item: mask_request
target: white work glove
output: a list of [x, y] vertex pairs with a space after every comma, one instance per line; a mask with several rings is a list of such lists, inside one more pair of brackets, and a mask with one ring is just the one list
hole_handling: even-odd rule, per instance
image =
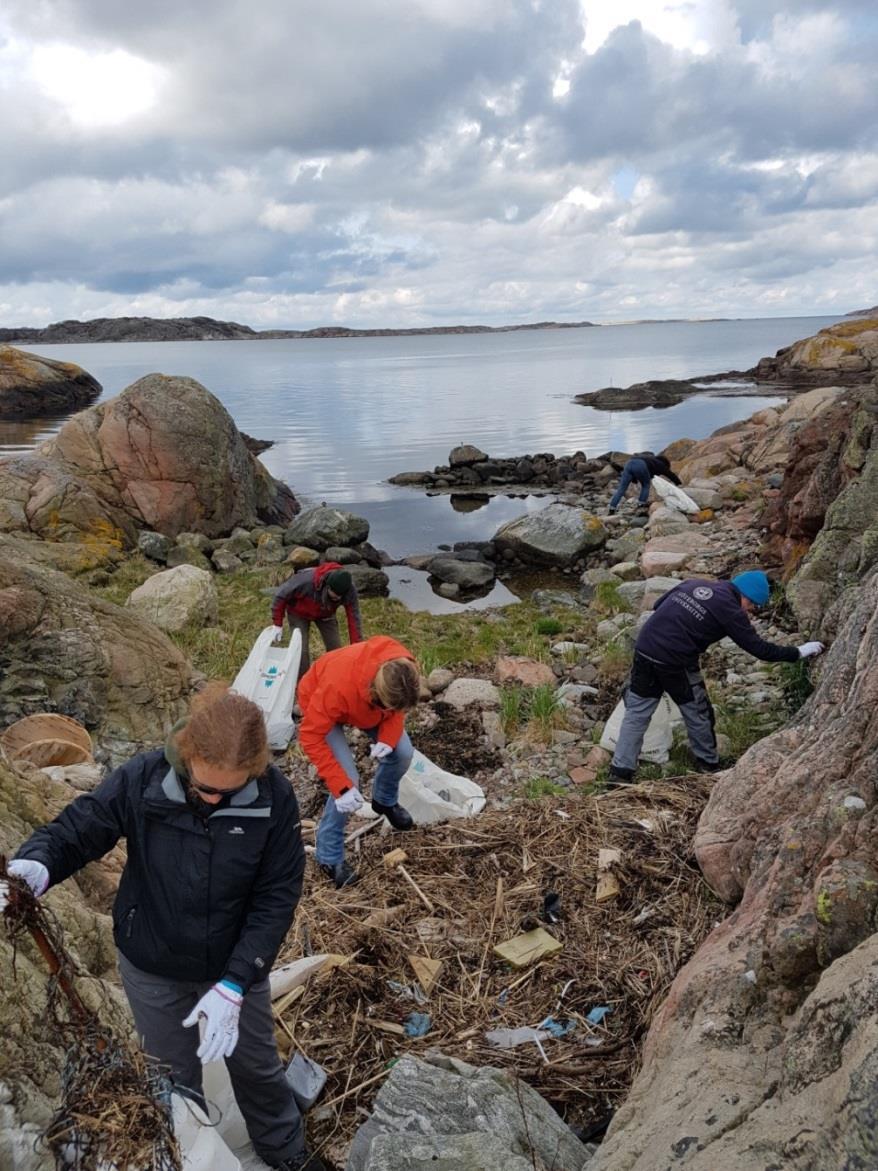
[[811, 641], [801, 645], [797, 648], [800, 658], [802, 659], [818, 655], [824, 651], [824, 644], [818, 641]]
[[[45, 865], [37, 860], [21, 859], [10, 861], [7, 868], [9, 874], [17, 877], [25, 881], [35, 897], [41, 896], [48, 887], [50, 879], [49, 872]], [[9, 891], [9, 886], [7, 882], [0, 880], [0, 911], [4, 910], [7, 904]]]
[[393, 752], [393, 748], [384, 742], [377, 741], [370, 747], [370, 755], [373, 759], [382, 760], [388, 756]]
[[238, 1039], [238, 1026], [243, 996], [227, 984], [218, 982], [198, 1002], [190, 1014], [182, 1023], [187, 1028], [197, 1024], [202, 1015], [206, 1021], [203, 1039], [196, 1053], [203, 1064], [222, 1058], [227, 1058], [234, 1052]]
[[274, 632], [272, 642], [275, 643], [279, 643], [283, 637], [284, 629], [282, 625], [276, 625], [272, 628]]
[[334, 799], [335, 808], [340, 813], [344, 815], [354, 813], [362, 807], [364, 803], [362, 796], [357, 788], [353, 787], [347, 790], [340, 796]]

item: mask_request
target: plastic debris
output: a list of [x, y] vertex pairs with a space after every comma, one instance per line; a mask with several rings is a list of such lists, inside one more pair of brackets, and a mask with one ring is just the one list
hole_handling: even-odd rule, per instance
[[429, 1014], [423, 1013], [413, 1012], [406, 1019], [404, 1023], [404, 1029], [405, 1035], [415, 1038], [422, 1037], [429, 1031], [432, 1022]]
[[419, 1004], [425, 1004], [427, 999], [421, 988], [417, 983], [405, 984], [396, 980], [387, 980], [387, 986], [401, 997], [405, 999], [413, 1000]]
[[573, 1019], [568, 1018], [563, 1021], [556, 1021], [553, 1017], [549, 1016], [538, 1026], [540, 1030], [545, 1030], [556, 1038], [561, 1038], [574, 1031], [577, 1027], [577, 1022]]
[[327, 1081], [326, 1071], [318, 1064], [297, 1051], [286, 1068], [285, 1074], [300, 1110], [304, 1112], [312, 1107], [322, 1091]]
[[843, 804], [844, 808], [849, 810], [862, 811], [866, 809], [866, 802], [860, 797], [856, 795], [850, 795], [844, 798]]
[[612, 1010], [612, 1006], [597, 1006], [590, 1010], [586, 1017], [587, 1022], [594, 1025], [600, 1024], [604, 1019]]
[[545, 1030], [528, 1027], [521, 1027], [514, 1029], [497, 1029], [485, 1033], [485, 1038], [490, 1044], [502, 1049], [514, 1048], [523, 1044], [533, 1042], [538, 1042], [549, 1038], [552, 1034]]
[[548, 923], [555, 924], [562, 920], [560, 897], [557, 892], [551, 891], [547, 891], [544, 896], [541, 918]]
[[562, 944], [542, 928], [538, 927], [495, 946], [492, 951], [500, 958], [518, 968], [523, 967], [562, 950]]

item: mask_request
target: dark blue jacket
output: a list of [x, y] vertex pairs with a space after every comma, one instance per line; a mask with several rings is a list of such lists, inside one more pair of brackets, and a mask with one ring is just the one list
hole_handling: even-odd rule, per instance
[[108, 776], [93, 792], [76, 798], [55, 820], [33, 833], [16, 857], [40, 860], [49, 870], [51, 885], [61, 882], [87, 863], [103, 856], [123, 837], [127, 842], [127, 859], [113, 909], [114, 938], [120, 951], [137, 967], [152, 974], [196, 982], [226, 978], [247, 990], [253, 983], [266, 978], [291, 923], [301, 892], [305, 858], [300, 833], [298, 805], [289, 780], [274, 766], [201, 818], [186, 802], [183, 785], [161, 749], [138, 755]]
[[637, 637], [635, 651], [658, 663], [675, 667], [696, 665], [699, 657], [709, 646], [728, 636], [740, 647], [757, 658], [766, 661], [799, 661], [798, 649], [767, 642], [758, 635], [741, 605], [741, 594], [731, 582], [692, 579], [685, 581], [659, 598], [654, 607], [654, 612]]

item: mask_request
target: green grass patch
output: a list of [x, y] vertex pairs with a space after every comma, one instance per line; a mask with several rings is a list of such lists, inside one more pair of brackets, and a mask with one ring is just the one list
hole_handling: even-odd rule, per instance
[[527, 781], [523, 787], [524, 796], [530, 799], [537, 800], [545, 797], [556, 796], [565, 796], [567, 792], [566, 788], [554, 782], [549, 778], [542, 776], [536, 776]]
[[808, 669], [807, 660], [800, 660], [792, 663], [782, 662], [779, 672], [780, 680], [784, 695], [784, 699], [787, 712], [791, 714], [796, 712], [803, 705], [813, 692], [814, 686]]
[[611, 617], [621, 613], [631, 612], [631, 607], [625, 599], [619, 592], [620, 583], [605, 581], [596, 585], [590, 605], [591, 610], [596, 614], [605, 617]]
[[556, 618], [546, 617], [538, 618], [534, 625], [534, 632], [538, 635], [549, 636], [549, 637], [558, 635], [563, 631], [564, 627], [563, 623]]
[[507, 738], [512, 738], [518, 733], [524, 721], [527, 706], [525, 693], [523, 688], [519, 686], [505, 686], [500, 689], [500, 718], [503, 731]]
[[606, 646], [597, 667], [599, 680], [602, 685], [620, 687], [630, 670], [633, 655], [633, 651], [629, 642], [613, 639]]

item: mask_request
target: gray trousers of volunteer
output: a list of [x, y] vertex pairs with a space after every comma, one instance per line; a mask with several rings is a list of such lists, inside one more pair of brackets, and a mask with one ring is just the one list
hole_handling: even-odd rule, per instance
[[651, 719], [663, 694], [667, 693], [678, 706], [685, 725], [691, 750], [695, 758], [710, 764], [718, 763], [714, 713], [701, 672], [697, 667], [668, 667], [635, 652], [634, 662], [624, 693], [625, 712], [612, 762], [612, 768], [636, 771], [643, 740]]
[[[298, 629], [302, 636], [302, 651], [299, 668], [299, 676], [300, 680], [311, 664], [309, 641], [310, 629], [312, 620], [302, 618], [290, 613], [287, 618], [292, 629]], [[325, 619], [317, 619], [313, 620], [321, 636], [324, 646], [327, 651], [339, 649], [341, 645], [340, 633], [337, 618], [333, 616]]]
[[[275, 1041], [268, 979], [255, 984], [244, 997], [239, 1023], [239, 1041], [226, 1063], [234, 1093], [256, 1153], [271, 1165], [295, 1158], [304, 1151], [304, 1125], [291, 1088], [286, 1079]], [[202, 1067], [196, 1051], [200, 1042], [198, 1027], [183, 1028], [182, 1023], [199, 999], [213, 984], [175, 980], [146, 973], [118, 953], [119, 970], [143, 1051], [169, 1067], [173, 1082], [202, 1101]]]

